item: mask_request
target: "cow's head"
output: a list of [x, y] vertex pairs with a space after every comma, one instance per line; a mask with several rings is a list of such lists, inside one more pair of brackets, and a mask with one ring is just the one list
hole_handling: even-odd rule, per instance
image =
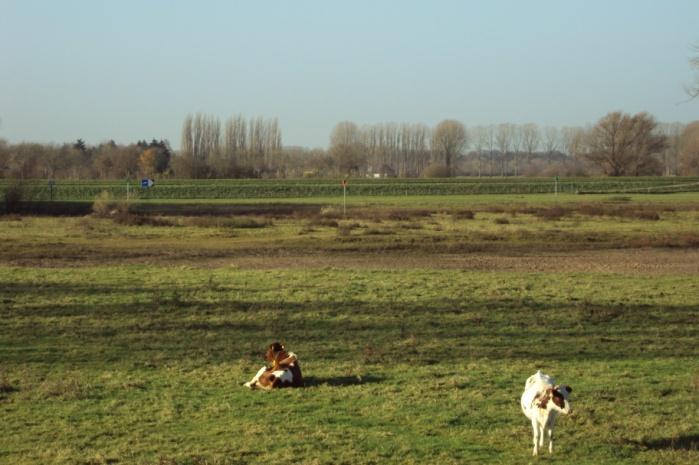
[[279, 342], [274, 342], [268, 346], [265, 355], [265, 360], [270, 363], [273, 369], [277, 369], [280, 361], [288, 357], [288, 354], [283, 345]]
[[569, 396], [572, 391], [572, 387], [565, 385], [557, 385], [552, 387], [548, 387], [543, 393], [537, 395], [537, 405], [544, 410], [549, 408], [563, 414], [569, 414], [571, 410], [569, 399]]

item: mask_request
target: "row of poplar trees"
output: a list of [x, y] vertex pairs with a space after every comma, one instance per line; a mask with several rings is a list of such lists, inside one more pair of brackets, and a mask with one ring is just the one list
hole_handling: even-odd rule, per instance
[[256, 176], [275, 173], [282, 150], [282, 135], [276, 118], [268, 120], [260, 117], [247, 119], [240, 115], [230, 117], [223, 125], [218, 117], [198, 113], [186, 117], [183, 123], [180, 153], [181, 157], [181, 173], [193, 177], [227, 177]]

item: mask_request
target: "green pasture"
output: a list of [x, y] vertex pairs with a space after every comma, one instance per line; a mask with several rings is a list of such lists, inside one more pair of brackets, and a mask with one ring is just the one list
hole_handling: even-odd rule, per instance
[[[0, 462], [9, 464], [178, 463], [420, 463], [530, 463], [531, 430], [517, 403], [525, 378], [540, 368], [572, 386], [574, 414], [559, 421], [554, 455], [537, 461], [585, 464], [614, 463], [697, 463], [699, 430], [695, 417], [699, 384], [699, 281], [682, 277], [631, 277], [622, 275], [481, 273], [464, 271], [415, 270], [355, 271], [298, 269], [262, 271], [151, 266], [120, 266], [77, 268], [30, 268], [1, 266], [0, 275], [1, 318], [0, 323], [0, 404], [3, 432]], [[240, 386], [259, 368], [264, 345], [279, 338], [299, 355], [309, 387], [270, 393], [251, 392]]]
[[[0, 215], [0, 464], [112, 464], [175, 465], [291, 463], [308, 464], [461, 464], [465, 463], [692, 464], [699, 462], [699, 289], [695, 261], [699, 247], [699, 193], [670, 194], [349, 196], [346, 214], [338, 196], [255, 200], [139, 199], [116, 215]], [[539, 368], [572, 387], [573, 415], [558, 420], [553, 456], [531, 457], [531, 429], [518, 404], [524, 381]], [[265, 345], [279, 339], [299, 355], [307, 388], [253, 393], [241, 386], [260, 368]]]

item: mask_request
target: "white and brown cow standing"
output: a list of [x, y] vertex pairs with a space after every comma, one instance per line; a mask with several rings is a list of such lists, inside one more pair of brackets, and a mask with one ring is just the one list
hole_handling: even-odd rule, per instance
[[291, 387], [302, 387], [304, 383], [297, 355], [292, 352], [287, 352], [284, 346], [280, 342], [275, 342], [269, 345], [265, 354], [265, 359], [270, 365], [261, 368], [251, 381], [245, 383], [245, 386], [251, 389], [256, 389], [271, 390], [276, 388]]
[[553, 452], [553, 430], [558, 413], [565, 414], [570, 413], [571, 407], [568, 398], [573, 389], [568, 386], [555, 385], [554, 379], [538, 370], [534, 375], [530, 376], [525, 383], [525, 388], [521, 398], [521, 407], [526, 417], [531, 421], [533, 432], [533, 456], [538, 455], [539, 448], [543, 448], [547, 435], [549, 440], [549, 453]]

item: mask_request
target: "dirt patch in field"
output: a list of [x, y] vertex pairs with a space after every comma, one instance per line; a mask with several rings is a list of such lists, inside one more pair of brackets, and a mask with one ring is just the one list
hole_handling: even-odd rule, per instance
[[527, 251], [525, 247], [502, 250], [479, 247], [435, 250], [431, 253], [422, 250], [411, 253], [412, 246], [379, 249], [375, 251], [348, 248], [332, 250], [303, 251], [278, 248], [245, 250], [212, 248], [171, 250], [124, 249], [114, 250], [88, 247], [62, 243], [50, 247], [39, 254], [30, 249], [25, 253], [16, 249], [7, 256], [0, 255], [0, 264], [7, 265], [51, 268], [141, 264], [159, 266], [186, 266], [206, 268], [233, 267], [243, 269], [451, 269], [480, 271], [539, 272], [582, 272], [651, 275], [699, 275], [699, 249], [693, 248], [655, 247], [563, 250], [551, 247], [545, 253], [539, 248]]
[[267, 269], [290, 268], [316, 269], [323, 268], [348, 269], [454, 269], [480, 271], [543, 272], [584, 272], [652, 275], [699, 275], [699, 250], [634, 249], [630, 250], [580, 251], [572, 253], [564, 253], [510, 256], [487, 254], [449, 254], [422, 256], [394, 254], [340, 255], [320, 255], [257, 257], [242, 257], [234, 259], [212, 260], [199, 264], [213, 267], [232, 266], [244, 269]]

